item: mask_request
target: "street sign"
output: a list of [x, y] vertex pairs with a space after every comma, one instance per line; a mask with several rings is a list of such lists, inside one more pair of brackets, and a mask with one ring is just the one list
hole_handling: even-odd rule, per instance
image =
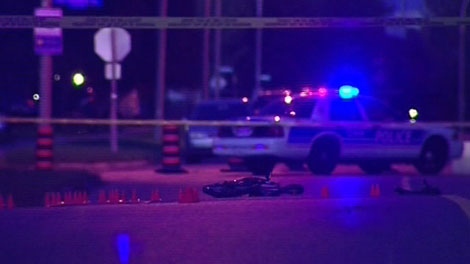
[[[63, 51], [63, 47], [62, 28], [34, 28], [34, 48], [37, 55], [45, 56], [56, 55], [61, 55]], [[54, 8], [36, 8], [35, 11], [35, 16], [39, 19], [48, 18], [52, 18], [61, 19], [63, 15], [62, 13], [62, 9]]]
[[131, 49], [131, 38], [129, 33], [125, 29], [121, 28], [102, 28], [95, 34], [94, 39], [94, 49], [97, 55], [106, 62], [120, 62], [127, 56]]
[[[110, 120], [114, 122], [119, 118], [117, 114], [118, 108], [117, 102], [118, 100], [118, 93], [117, 82], [121, 77], [121, 66], [119, 63], [127, 56], [131, 49], [131, 38], [129, 33], [125, 29], [119, 28], [103, 28], [95, 33], [94, 40], [94, 49], [97, 55], [106, 62], [105, 69], [105, 78], [111, 81], [111, 87], [110, 96], [111, 100], [110, 107]], [[118, 131], [116, 123], [110, 126], [110, 143], [112, 152], [118, 152]]]

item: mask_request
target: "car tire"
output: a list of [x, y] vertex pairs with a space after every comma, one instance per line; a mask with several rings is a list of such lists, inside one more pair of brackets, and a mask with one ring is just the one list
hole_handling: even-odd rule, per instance
[[384, 173], [382, 172], [389, 171], [391, 167], [391, 165], [390, 164], [386, 162], [376, 161], [372, 160], [367, 162], [359, 163], [359, 165], [358, 165], [363, 172], [370, 175], [379, 174]]
[[433, 175], [437, 174], [443, 170], [447, 163], [448, 159], [448, 149], [447, 144], [444, 139], [435, 137], [429, 140], [425, 143], [421, 151], [420, 155], [418, 159], [414, 164], [414, 165], [418, 172], [424, 175]]
[[273, 170], [276, 164], [277, 163], [275, 158], [271, 157], [261, 157], [257, 158], [247, 158], [244, 160], [246, 168], [254, 175], [259, 176], [269, 176]]
[[340, 150], [338, 142], [334, 139], [323, 139], [314, 143], [311, 148], [307, 161], [307, 165], [309, 169], [313, 174], [318, 175], [329, 175], [333, 172], [336, 167], [339, 157]]

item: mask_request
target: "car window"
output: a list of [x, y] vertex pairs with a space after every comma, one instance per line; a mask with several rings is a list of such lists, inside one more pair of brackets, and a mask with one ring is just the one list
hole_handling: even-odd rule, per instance
[[363, 119], [359, 108], [355, 100], [354, 100], [333, 99], [331, 102], [330, 109], [330, 119], [333, 121], [362, 121]]
[[269, 116], [273, 115], [294, 117], [297, 118], [311, 118], [314, 107], [317, 101], [310, 98], [302, 98], [294, 98], [291, 103], [287, 103], [282, 100], [277, 101], [269, 104], [267, 106], [260, 110], [259, 115]]
[[248, 106], [242, 103], [229, 103], [225, 102], [223, 103], [215, 103], [201, 104], [197, 105], [190, 117], [190, 119], [195, 120], [226, 120], [246, 116], [249, 114]]
[[393, 110], [390, 106], [383, 102], [377, 99], [368, 97], [364, 97], [360, 99], [360, 104], [364, 107], [367, 116], [369, 120], [374, 122], [393, 121], [403, 121], [405, 118], [400, 118], [397, 112]]

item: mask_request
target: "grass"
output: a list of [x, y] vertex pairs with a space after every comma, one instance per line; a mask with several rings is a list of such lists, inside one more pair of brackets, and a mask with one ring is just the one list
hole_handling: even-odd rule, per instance
[[[117, 162], [126, 161], [144, 161], [155, 162], [160, 159], [161, 148], [159, 143], [155, 141], [152, 130], [146, 129], [131, 133], [129, 132], [120, 132], [118, 148], [118, 152], [115, 153], [111, 151], [109, 139], [109, 133], [105, 131], [84, 132], [79, 130], [67, 131], [59, 131], [54, 134], [54, 162], [67, 163]], [[4, 159], [6, 166], [13, 167], [31, 165], [35, 163], [36, 139], [35, 129], [25, 129], [24, 127], [18, 132], [14, 132], [14, 140], [7, 145], [9, 145], [4, 152]]]

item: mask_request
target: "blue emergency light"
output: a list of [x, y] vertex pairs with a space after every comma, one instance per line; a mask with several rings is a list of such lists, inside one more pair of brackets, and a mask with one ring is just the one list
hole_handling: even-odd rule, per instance
[[104, 4], [104, 0], [54, 0], [53, 2], [55, 6], [60, 6], [68, 8], [72, 10], [83, 10], [97, 8], [102, 8]]
[[350, 85], [344, 85], [339, 88], [339, 96], [343, 99], [351, 99], [357, 97], [359, 94], [359, 89]]

